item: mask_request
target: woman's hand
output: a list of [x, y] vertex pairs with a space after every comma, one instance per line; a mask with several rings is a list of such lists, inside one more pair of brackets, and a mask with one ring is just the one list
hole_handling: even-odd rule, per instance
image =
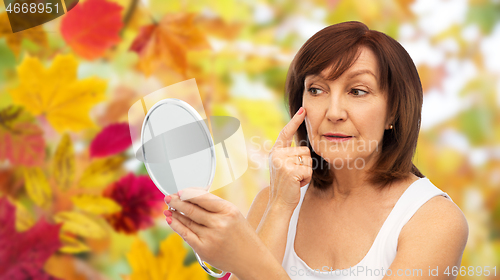
[[[312, 160], [309, 148], [305, 146], [291, 147], [294, 135], [300, 125], [304, 121], [306, 114], [305, 110], [302, 106], [286, 126], [281, 131], [270, 153], [269, 158], [270, 175], [271, 179], [269, 204], [278, 206], [293, 211], [300, 201], [300, 188], [308, 184], [312, 178]], [[300, 163], [299, 156], [302, 158], [302, 164]]]
[[196, 189], [185, 189], [180, 191], [181, 195], [175, 194], [165, 197], [165, 201], [173, 211], [165, 210], [166, 219], [173, 230], [177, 233], [189, 244], [202, 260], [219, 269], [232, 272], [236, 275], [240, 273], [245, 274], [248, 265], [258, 258], [265, 246], [260, 240], [254, 230], [235, 205], [204, 190]]

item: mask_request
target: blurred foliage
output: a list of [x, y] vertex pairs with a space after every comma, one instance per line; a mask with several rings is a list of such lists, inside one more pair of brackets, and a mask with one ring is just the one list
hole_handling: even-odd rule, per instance
[[[429, 11], [419, 11], [418, 5], [430, 1], [396, 0], [323, 0], [301, 1], [269, 0], [195, 0], [191, 1], [85, 0], [67, 14], [43, 25], [13, 34], [4, 11], [0, 11], [0, 196], [16, 208], [16, 231], [25, 232], [39, 222], [62, 223], [59, 249], [46, 261], [43, 273], [61, 279], [192, 279], [209, 278], [196, 263], [192, 250], [177, 238], [163, 220], [161, 195], [151, 188], [141, 175], [146, 174], [144, 166], [135, 162], [132, 149], [122, 142], [119, 148], [90, 148], [99, 136], [108, 133], [106, 127], [126, 123], [128, 108], [142, 96], [174, 83], [195, 78], [208, 115], [230, 115], [240, 119], [249, 151], [249, 169], [240, 179], [213, 193], [235, 203], [245, 214], [259, 190], [270, 184], [266, 158], [272, 144], [289, 117], [283, 97], [286, 74], [293, 56], [309, 37], [328, 25], [356, 19], [399, 40], [405, 46], [424, 41], [434, 50], [441, 50], [444, 59], [430, 63], [416, 59], [425, 95], [424, 110], [431, 91], [444, 96], [454, 71], [447, 63], [456, 61], [470, 63], [476, 71], [452, 93], [465, 105], [452, 116], [422, 130], [414, 160], [418, 168], [438, 187], [449, 194], [466, 215], [470, 229], [469, 240], [461, 262], [463, 266], [500, 266], [500, 69], [490, 65], [489, 59], [500, 63], [498, 57], [491, 57], [485, 42], [500, 44], [500, 2], [493, 0], [455, 1], [465, 3], [465, 13], [461, 19], [435, 26], [435, 33], [424, 28]], [[138, 216], [126, 211], [129, 205], [119, 197], [131, 184], [151, 195], [139, 202], [147, 211]], [[175, 278], [162, 277], [168, 269], [179, 272]], [[425, 57], [431, 54], [408, 51], [412, 56]], [[436, 110], [426, 113], [439, 118], [442, 111]], [[438, 10], [445, 20], [448, 10]], [[100, 207], [87, 207], [90, 202]], [[490, 279], [477, 275], [475, 279]], [[144, 276], [147, 270], [155, 273]]]

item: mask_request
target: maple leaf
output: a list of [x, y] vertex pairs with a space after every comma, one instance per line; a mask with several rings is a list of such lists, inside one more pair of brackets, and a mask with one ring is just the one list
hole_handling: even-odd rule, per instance
[[51, 201], [52, 195], [52, 191], [47, 180], [45, 175], [43, 171], [40, 167], [36, 167], [32, 168], [25, 168], [24, 171], [25, 187], [29, 197], [39, 206], [46, 206]]
[[18, 66], [17, 71], [19, 76], [20, 84], [18, 87], [10, 91], [11, 96], [14, 103], [21, 105], [34, 115], [45, 115], [49, 123], [59, 132], [66, 130], [79, 131], [86, 128], [95, 126], [89, 116], [89, 111], [93, 105], [105, 99], [105, 94], [106, 84], [103, 80], [96, 78], [89, 78], [82, 80], [77, 80], [77, 71], [78, 61], [71, 55], [58, 55], [47, 70], [37, 58], [26, 56], [22, 63]]
[[22, 232], [23, 232], [27, 230], [32, 227], [35, 223], [35, 219], [28, 209], [19, 201], [13, 201], [14, 206], [15, 204], [16, 210], [16, 230]]
[[123, 156], [115, 156], [101, 159], [94, 160], [87, 166], [82, 175], [79, 181], [79, 186], [85, 188], [95, 188], [104, 187], [108, 185], [118, 179], [121, 173], [122, 166], [126, 158]]
[[173, 280], [203, 279], [209, 279], [208, 276], [197, 262], [193, 262], [186, 266], [183, 263], [189, 251], [183, 246], [184, 241], [177, 233], [171, 233], [160, 245], [160, 251], [158, 255], [154, 256], [149, 249], [146, 243], [138, 238], [135, 239], [127, 256], [128, 261], [132, 269], [132, 273], [129, 278], [131, 280]]
[[106, 127], [95, 137], [90, 146], [90, 153], [91, 157], [103, 157], [116, 154], [125, 150], [132, 145], [132, 139], [131, 141], [130, 131], [128, 123], [118, 123], [116, 124], [112, 124]]
[[59, 252], [67, 253], [70, 254], [74, 254], [86, 252], [90, 251], [90, 247], [82, 241], [80, 240], [81, 238], [71, 233], [67, 232], [63, 232], [59, 237], [61, 240], [62, 246], [59, 250]]
[[127, 87], [123, 85], [118, 85], [114, 90], [110, 97], [110, 102], [106, 102], [105, 108], [98, 114], [97, 119], [98, 124], [103, 127], [111, 124], [119, 122], [128, 121], [128, 112], [131, 106], [137, 98], [137, 94], [134, 90]]
[[103, 0], [89, 0], [76, 6], [62, 19], [61, 28], [61, 32], [64, 39], [73, 50], [77, 54], [84, 58], [91, 60], [95, 59], [103, 55], [105, 51], [116, 44], [121, 40], [119, 32], [123, 26], [121, 18], [121, 13], [122, 7], [116, 3]]
[[[19, 195], [24, 195], [24, 181], [22, 169], [16, 168], [11, 167], [6, 169], [0, 167], [0, 196], [4, 196], [8, 197], [15, 198], [19, 197]], [[2, 147], [2, 141], [0, 141], [0, 147]]]
[[196, 20], [196, 22], [205, 33], [224, 40], [236, 40], [244, 26], [243, 23], [233, 22], [229, 23], [225, 21], [219, 17], [201, 17]]
[[87, 252], [91, 250], [90, 247], [83, 242], [78, 237], [73, 235], [73, 234], [65, 232], [66, 233], [61, 233], [60, 238], [61, 241], [63, 245], [60, 249], [59, 251], [62, 252], [70, 254], [78, 253]]
[[139, 33], [129, 49], [139, 54], [140, 58], [138, 66], [146, 75], [150, 75], [157, 68], [165, 65], [185, 75], [188, 66], [187, 57], [187, 52], [193, 50], [210, 49], [209, 44], [200, 28], [194, 22], [195, 13], [183, 13], [179, 14], [166, 14], [159, 23], [145, 26], [141, 28]]
[[141, 229], [145, 229], [153, 224], [152, 215], [163, 208], [164, 204], [163, 199], [163, 195], [156, 187], [152, 180], [146, 175], [136, 176], [132, 173], [123, 177], [117, 182], [104, 189], [103, 196], [111, 198], [120, 205], [122, 210], [111, 215], [107, 215], [106, 218], [115, 229], [115, 230], [127, 233], [133, 233]]
[[47, 37], [46, 33], [41, 26], [37, 26], [32, 28], [27, 29], [23, 31], [15, 33], [12, 33], [7, 12], [5, 12], [0, 14], [0, 38], [5, 37], [8, 46], [17, 57], [20, 52], [23, 39], [28, 39], [40, 46], [47, 47]]
[[105, 214], [112, 214], [121, 211], [121, 206], [119, 205], [112, 199], [99, 196], [83, 195], [79, 195], [77, 196], [73, 196], [71, 199], [74, 205], [79, 208], [87, 212], [98, 215]]
[[33, 121], [35, 119], [19, 106], [10, 106], [0, 111], [0, 161], [7, 159], [13, 165], [36, 166], [42, 164], [45, 157], [45, 143], [42, 130]]
[[55, 152], [53, 157], [52, 170], [53, 175], [58, 185], [59, 189], [66, 190], [72, 183], [75, 171], [75, 160], [73, 146], [70, 138], [68, 134], [65, 134], [62, 138]]
[[436, 88], [443, 92], [443, 81], [446, 76], [446, 71], [445, 66], [441, 65], [437, 67], [430, 67], [425, 64], [418, 66], [418, 72], [421, 82], [424, 95], [431, 89]]
[[59, 233], [61, 225], [53, 225], [49, 224], [43, 219], [39, 221], [31, 228], [24, 232], [17, 232], [15, 228], [15, 207], [5, 198], [0, 198], [0, 238], [0, 279], [49, 279], [54, 280], [55, 278], [47, 274], [43, 269], [43, 265], [50, 256], [60, 248], [61, 244], [59, 237]]
[[99, 221], [99, 217], [95, 215], [87, 214], [78, 212], [66, 211], [62, 211], [54, 215], [54, 220], [59, 223], [63, 223], [61, 231], [65, 233], [70, 233], [81, 236], [86, 237], [99, 239], [105, 237], [107, 233]]

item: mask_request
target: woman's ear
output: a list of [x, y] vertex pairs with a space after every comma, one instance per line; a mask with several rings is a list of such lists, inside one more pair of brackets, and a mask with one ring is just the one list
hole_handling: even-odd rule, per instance
[[395, 125], [394, 123], [395, 117], [396, 116], [390, 116], [387, 121], [385, 125], [385, 129], [387, 130], [391, 129], [391, 124], [394, 128]]

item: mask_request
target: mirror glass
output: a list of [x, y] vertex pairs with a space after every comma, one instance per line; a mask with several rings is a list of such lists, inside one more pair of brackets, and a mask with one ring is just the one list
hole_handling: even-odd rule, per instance
[[143, 161], [151, 178], [159, 189], [166, 195], [175, 193], [186, 188], [200, 188], [208, 191], [213, 180], [216, 163], [215, 151], [212, 138], [207, 124], [194, 108], [187, 103], [179, 99], [169, 98], [157, 102], [148, 112], [142, 125], [141, 142], [141, 147], [137, 152], [137, 157]]

